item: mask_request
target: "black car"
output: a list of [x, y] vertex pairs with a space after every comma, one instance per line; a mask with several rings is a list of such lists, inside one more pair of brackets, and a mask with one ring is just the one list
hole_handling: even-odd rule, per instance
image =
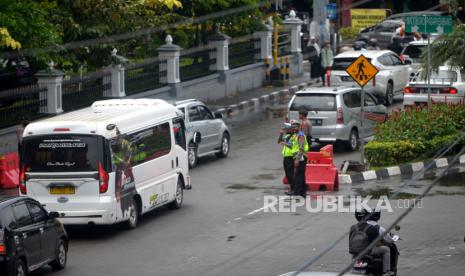
[[48, 213], [36, 200], [26, 197], [0, 195], [0, 275], [17, 276], [26, 275], [30, 272], [48, 264], [55, 270], [60, 270], [65, 268], [67, 260], [68, 238], [65, 230], [62, 224], [56, 218], [60, 215], [56, 212], [52, 212]]

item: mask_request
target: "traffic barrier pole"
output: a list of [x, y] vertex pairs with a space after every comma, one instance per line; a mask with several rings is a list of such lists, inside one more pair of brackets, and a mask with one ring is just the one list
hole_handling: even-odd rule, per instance
[[286, 57], [285, 62], [286, 66], [285, 75], [285, 79], [288, 80], [289, 80], [290, 76], [290, 64], [289, 59], [290, 58]]
[[269, 58], [265, 58], [265, 68], [266, 80], [269, 81], [270, 81], [271, 68], [270, 67], [270, 60]]

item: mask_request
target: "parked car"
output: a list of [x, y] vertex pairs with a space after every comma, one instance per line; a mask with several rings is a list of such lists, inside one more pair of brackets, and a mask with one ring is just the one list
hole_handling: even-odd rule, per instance
[[21, 58], [0, 58], [0, 83], [2, 84], [0, 88], [1, 90], [31, 84], [35, 81], [33, 76], [36, 71], [35, 71], [25, 59]]
[[45, 265], [49, 265], [55, 270], [60, 270], [65, 268], [67, 261], [68, 239], [67, 234], [63, 226], [56, 218], [60, 215], [56, 212], [46, 212], [39, 202], [29, 197], [0, 195], [0, 275], [25, 275]]
[[[452, 68], [448, 66], [441, 66], [437, 72], [433, 71], [430, 78], [431, 96], [431, 100], [434, 102], [443, 102], [456, 104], [459, 103], [465, 103], [465, 71], [457, 68]], [[410, 81], [404, 89], [404, 106], [409, 105], [426, 104], [428, 101], [428, 97], [427, 80], [422, 75], [422, 71], [418, 71], [410, 80]]]
[[214, 154], [219, 157], [227, 157], [230, 150], [230, 143], [231, 135], [229, 129], [222, 119], [221, 113], [217, 113], [213, 114], [204, 103], [195, 99], [190, 99], [186, 100], [175, 102], [175, 106], [185, 114], [185, 121], [187, 133], [188, 155], [189, 167], [195, 167], [199, 158], [207, 155]]
[[[428, 41], [426, 40], [420, 40], [416, 41], [412, 41], [407, 44], [402, 51], [400, 56], [402, 60], [403, 60], [411, 64], [412, 69], [411, 73], [417, 73], [421, 68], [421, 56], [423, 52], [427, 50], [428, 45]], [[431, 41], [431, 42], [435, 39], [432, 39]]]
[[[288, 106], [288, 119], [297, 119], [299, 110], [304, 109], [308, 111], [308, 117], [312, 124], [311, 136], [316, 142], [329, 143], [344, 142], [348, 150], [357, 150], [360, 144], [359, 140], [361, 127], [361, 89], [358, 87], [317, 87], [305, 89], [296, 93], [291, 99]], [[381, 104], [378, 104], [376, 99], [371, 93], [367, 92], [364, 99], [365, 104], [364, 107], [365, 117], [364, 124], [364, 131], [365, 137], [373, 135], [375, 125], [380, 122], [384, 122], [387, 114], [387, 108]]]
[[383, 49], [388, 47], [396, 33], [396, 29], [403, 25], [403, 21], [399, 20], [385, 20], [375, 25], [361, 30], [356, 39], [356, 40], [360, 40], [366, 42], [373, 38], [377, 39], [378, 46]]
[[365, 90], [372, 93], [382, 102], [387, 106], [392, 105], [395, 94], [401, 94], [404, 86], [407, 84], [409, 75], [411, 68], [408, 64], [404, 63], [394, 52], [387, 50], [364, 50], [360, 51], [349, 51], [341, 53], [335, 56], [329, 78], [331, 86], [351, 86], [356, 84], [352, 77], [344, 70], [351, 64], [362, 54], [380, 71], [370, 82], [365, 85]]

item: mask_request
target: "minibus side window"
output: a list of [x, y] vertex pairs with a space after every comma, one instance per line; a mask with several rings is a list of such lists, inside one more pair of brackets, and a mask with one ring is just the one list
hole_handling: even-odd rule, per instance
[[175, 143], [181, 147], [185, 150], [186, 150], [186, 143], [185, 128], [184, 121], [182, 118], [178, 117], [173, 119], [173, 131], [174, 133]]
[[121, 141], [124, 141], [124, 146], [120, 145], [117, 138], [111, 139], [111, 147], [113, 155], [113, 165], [120, 159], [124, 159], [124, 156], [130, 156], [130, 161], [133, 166], [155, 159], [168, 154], [171, 150], [171, 135], [170, 126], [168, 122], [130, 134], [122, 134]]

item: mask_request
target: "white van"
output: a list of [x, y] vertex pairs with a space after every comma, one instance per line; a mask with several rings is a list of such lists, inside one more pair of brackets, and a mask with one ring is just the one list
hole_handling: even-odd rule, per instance
[[135, 228], [138, 222], [139, 215], [163, 205], [176, 209], [181, 207], [183, 199], [183, 189], [191, 189], [187, 158], [185, 131], [182, 113], [173, 106], [162, 100], [150, 99], [115, 99], [95, 102], [91, 107], [57, 116], [30, 124], [25, 128], [20, 167], [20, 194], [30, 196], [42, 203], [47, 210], [59, 212], [61, 221], [65, 224], [110, 224], [126, 221], [129, 228]]

